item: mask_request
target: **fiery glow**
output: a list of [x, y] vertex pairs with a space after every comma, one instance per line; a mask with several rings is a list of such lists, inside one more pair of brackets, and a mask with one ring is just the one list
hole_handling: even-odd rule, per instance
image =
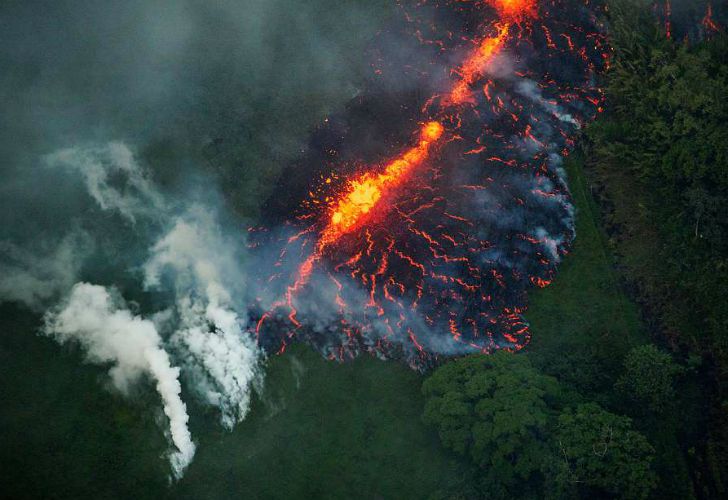
[[459, 69], [455, 71], [461, 78], [454, 86], [450, 93], [444, 100], [446, 105], [459, 105], [473, 100], [470, 88], [477, 80], [481, 78], [489, 63], [501, 48], [508, 34], [509, 29], [509, 25], [505, 24], [499, 28], [498, 34], [494, 37], [487, 37], [483, 39]]
[[[294, 283], [287, 288], [285, 302], [290, 309], [289, 319], [295, 326], [301, 326], [296, 318], [297, 312], [294, 306], [294, 296], [308, 284], [315, 265], [322, 257], [322, 252], [345, 235], [361, 227], [367, 216], [380, 202], [383, 196], [400, 186], [407, 178], [411, 171], [427, 159], [431, 149], [441, 138], [444, 132], [444, 126], [438, 121], [429, 121], [423, 125], [420, 131], [418, 144], [387, 164], [382, 172], [378, 174], [367, 172], [354, 179], [350, 180], [344, 193], [338, 196], [331, 204], [329, 220], [321, 231], [316, 251], [307, 257], [299, 268]], [[446, 106], [463, 104], [469, 100], [471, 93], [470, 88], [482, 75], [488, 64], [501, 48], [508, 34], [508, 24], [499, 27], [497, 36], [484, 38], [471, 54], [457, 73], [460, 78], [444, 101]], [[281, 306], [280, 301], [275, 307]]]
[[[293, 303], [294, 296], [309, 282], [314, 266], [322, 257], [322, 253], [326, 247], [336, 242], [339, 238], [361, 226], [364, 220], [385, 194], [400, 185], [412, 170], [426, 159], [431, 148], [443, 135], [444, 127], [439, 122], [431, 121], [422, 125], [418, 144], [388, 164], [382, 173], [375, 175], [368, 172], [349, 182], [348, 189], [334, 202], [329, 221], [322, 232], [315, 252], [306, 258], [299, 268], [294, 283], [287, 288], [285, 304], [290, 308], [289, 319], [295, 326], [301, 326], [296, 318], [297, 312]], [[278, 302], [276, 308], [284, 303]]]
[[485, 0], [488, 4], [495, 8], [501, 18], [516, 21], [523, 18], [535, 16], [536, 9], [535, 0]]
[[350, 232], [361, 224], [362, 220], [375, 206], [386, 192], [401, 184], [411, 170], [423, 161], [427, 156], [431, 146], [441, 138], [444, 128], [439, 122], [432, 121], [423, 125], [420, 134], [419, 142], [417, 146], [408, 150], [400, 157], [394, 160], [387, 165], [382, 173], [375, 175], [367, 172], [355, 179], [350, 181], [347, 191], [334, 203], [329, 222], [322, 233], [319, 245], [319, 250], [334, 242], [342, 235]]
[[[414, 367], [424, 367], [439, 355], [524, 347], [530, 337], [524, 316], [527, 287], [548, 287], [571, 238], [569, 195], [556, 160], [573, 146], [573, 133], [602, 107], [602, 95], [594, 85], [594, 74], [606, 61], [606, 51], [587, 9], [575, 9], [573, 17], [552, 15], [543, 1], [543, 20], [534, 0], [447, 0], [433, 3], [442, 11], [456, 5], [462, 15], [461, 32], [439, 30], [437, 23], [427, 24], [405, 13], [408, 21], [416, 27], [415, 35], [430, 55], [451, 61], [449, 50], [466, 56], [451, 71], [445, 89], [402, 103], [402, 124], [422, 119], [414, 144], [389, 159], [346, 178], [341, 171], [324, 170], [299, 207], [298, 222], [306, 224], [284, 244], [265, 289], [273, 293], [260, 295], [259, 340], [280, 353], [294, 339], [307, 341], [331, 359], [343, 360], [363, 351], [402, 357]], [[338, 133], [322, 150], [332, 157], [350, 158], [353, 151], [337, 150], [338, 139], [357, 132], [360, 114], [348, 132]], [[432, 84], [431, 70], [440, 64], [417, 67], [417, 60], [407, 72], [423, 75], [425, 89]], [[503, 71], [490, 71], [495, 59], [508, 48], [514, 64], [504, 65]], [[365, 126], [376, 125], [376, 118], [365, 118]], [[320, 166], [321, 156], [312, 155], [311, 160]]]
[[706, 15], [703, 18], [701, 23], [708, 32], [721, 32], [722, 30], [720, 25], [713, 19], [713, 15], [712, 4], [708, 3], [706, 11]]

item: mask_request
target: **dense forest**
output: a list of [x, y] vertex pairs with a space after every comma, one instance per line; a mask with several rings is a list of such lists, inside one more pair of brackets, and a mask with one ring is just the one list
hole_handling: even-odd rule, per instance
[[[472, 462], [471, 478], [458, 487], [441, 493], [443, 498], [719, 498], [728, 494], [728, 204], [728, 38], [713, 26], [705, 26], [697, 40], [671, 38], [650, 7], [630, 1], [611, 1], [608, 21], [614, 52], [606, 78], [607, 110], [585, 131], [579, 150], [570, 160], [571, 189], [579, 211], [575, 252], [554, 285], [563, 287], [560, 305], [549, 310], [565, 309], [573, 298], [563, 291], [579, 293], [584, 314], [595, 314], [609, 287], [616, 287], [639, 306], [638, 326], [624, 326], [627, 338], [590, 342], [610, 334], [611, 326], [571, 318], [580, 327], [565, 327], [566, 340], [536, 339], [524, 354], [469, 357], [442, 365], [422, 385], [427, 401], [424, 419], [437, 428], [443, 444]], [[594, 258], [604, 260], [609, 268], [597, 294], [569, 282], [572, 272], [596, 273]], [[541, 324], [539, 315], [546, 298], [536, 295], [530, 316], [537, 335]], [[619, 305], [612, 307], [615, 316], [601, 318], [608, 323], [620, 323]], [[559, 335], [557, 324], [549, 324], [545, 335]], [[591, 235], [587, 226], [592, 215], [595, 222]], [[605, 330], [595, 337], [591, 327]]]

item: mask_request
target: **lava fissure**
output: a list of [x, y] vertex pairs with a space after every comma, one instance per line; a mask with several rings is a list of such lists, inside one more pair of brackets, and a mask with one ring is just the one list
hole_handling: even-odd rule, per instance
[[[447, 81], [444, 91], [434, 88], [425, 100], [418, 91], [402, 110], [420, 110], [419, 127], [411, 146], [381, 165], [347, 173], [348, 166], [336, 163], [309, 192], [293, 225], [306, 224], [286, 239], [275, 264], [276, 275], [260, 281], [258, 342], [279, 353], [294, 339], [307, 341], [333, 359], [349, 359], [363, 350], [387, 357], [402, 357], [415, 367], [425, 366], [442, 354], [522, 348], [530, 337], [524, 316], [527, 288], [548, 286], [573, 236], [573, 212], [561, 164], [582, 124], [602, 109], [602, 92], [593, 82], [608, 62], [608, 52], [595, 13], [586, 1], [482, 0], [452, 0], [436, 10], [451, 26], [461, 20], [461, 30], [428, 40], [411, 12], [406, 14], [425, 55], [420, 69], [402, 68], [403, 73], [414, 74], [415, 86], [427, 89]], [[377, 69], [372, 91], [359, 100], [363, 108], [387, 92], [387, 72]], [[468, 46], [465, 57], [450, 69], [443, 68], [445, 79], [436, 76], [438, 64]], [[372, 131], [382, 127], [375, 115], [369, 125]], [[454, 5], [459, 16], [456, 21], [447, 16]], [[469, 33], [473, 26], [478, 26], [478, 35]]]

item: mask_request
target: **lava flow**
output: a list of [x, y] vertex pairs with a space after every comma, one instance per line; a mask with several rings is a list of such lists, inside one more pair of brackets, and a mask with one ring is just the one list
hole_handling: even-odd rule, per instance
[[[275, 241], [257, 241], [253, 246], [264, 249], [253, 262], [256, 268], [272, 267], [276, 273], [261, 279], [258, 300], [258, 341], [267, 349], [280, 352], [292, 341], [305, 341], [333, 359], [345, 359], [365, 350], [386, 357], [401, 357], [415, 367], [426, 366], [439, 356], [497, 349], [519, 349], [529, 340], [528, 326], [523, 317], [528, 287], [548, 285], [573, 236], [573, 211], [560, 162], [584, 122], [601, 110], [602, 95], [594, 80], [607, 63], [607, 49], [589, 0], [550, 0], [539, 6], [535, 0], [448, 0], [434, 7], [434, 22], [424, 22], [417, 10], [431, 7], [418, 2], [403, 10], [408, 23], [404, 29], [418, 44], [407, 61], [398, 66], [376, 57], [375, 78], [347, 112], [323, 126], [308, 159], [304, 158], [292, 172], [318, 172], [319, 182], [307, 189], [307, 196], [291, 208], [285, 204], [290, 197], [274, 196], [282, 214], [297, 213], [293, 234], [286, 238], [271, 265], [266, 260]], [[355, 162], [370, 147], [381, 149], [393, 139], [400, 153], [374, 166]], [[279, 193], [296, 192], [298, 176], [283, 178]], [[345, 156], [354, 159], [322, 164], [322, 156]], [[417, 93], [396, 94], [404, 79]], [[421, 124], [415, 135], [402, 132], [416, 122]], [[357, 137], [368, 137], [363, 150], [357, 144]], [[381, 99], [391, 103], [372, 113]], [[401, 144], [409, 134], [413, 143], [402, 148]], [[448, 27], [438, 31], [438, 21]]]
[[[315, 252], [308, 257], [299, 268], [296, 281], [286, 291], [286, 303], [291, 310], [289, 318], [294, 325], [301, 326], [296, 319], [296, 311], [293, 304], [294, 295], [302, 289], [307, 283], [315, 263], [320, 259], [325, 248], [362, 225], [367, 215], [380, 201], [382, 197], [405, 181], [407, 174], [426, 159], [430, 149], [442, 136], [443, 128], [440, 123], [434, 121], [423, 124], [418, 145], [387, 165], [382, 173], [373, 175], [368, 172], [351, 181], [346, 191], [340, 195], [333, 205], [328, 223], [322, 231]], [[274, 306], [281, 306], [280, 302]]]
[[480, 2], [489, 5], [495, 9], [501, 19], [511, 21], [519, 21], [526, 18], [535, 17], [537, 12], [535, 0], [484, 0]]
[[422, 128], [418, 145], [387, 165], [383, 173], [373, 175], [366, 173], [351, 181], [348, 191], [340, 196], [334, 205], [329, 223], [322, 232], [318, 247], [319, 251], [338, 240], [342, 235], [350, 232], [361, 225], [363, 219], [376, 205], [385, 193], [392, 190], [405, 181], [407, 175], [414, 168], [425, 160], [433, 144], [439, 140], [443, 133], [443, 127], [439, 122], [433, 121], [425, 124]]
[[509, 25], [505, 24], [499, 28], [498, 34], [494, 37], [487, 37], [482, 40], [478, 47], [465, 62], [460, 69], [455, 71], [460, 77], [460, 80], [456, 83], [452, 90], [446, 97], [444, 101], [446, 105], [458, 106], [467, 102], [474, 103], [471, 90], [471, 86], [481, 77], [483, 69], [487, 66], [488, 62], [498, 53], [509, 31]]

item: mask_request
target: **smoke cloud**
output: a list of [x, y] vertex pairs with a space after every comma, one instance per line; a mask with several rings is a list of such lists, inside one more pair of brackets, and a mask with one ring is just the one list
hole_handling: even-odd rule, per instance
[[172, 228], [152, 247], [152, 256], [144, 266], [145, 284], [147, 288], [160, 288], [164, 272], [170, 275], [177, 295], [176, 309], [179, 316], [179, 327], [169, 341], [181, 352], [201, 394], [206, 401], [220, 408], [222, 424], [229, 429], [248, 414], [251, 384], [260, 383], [259, 360], [261, 354], [252, 337], [246, 330], [247, 316], [240, 317], [234, 309], [232, 296], [229, 290], [236, 290], [238, 298], [242, 296], [243, 274], [240, 270], [241, 257], [237, 254], [234, 239], [226, 237], [209, 210], [201, 206], [194, 206], [185, 214], [177, 218]]
[[[76, 228], [35, 254], [13, 241], [0, 242], [0, 270], [4, 271], [0, 286], [0, 300], [15, 301], [40, 311], [64, 297], [45, 317], [43, 332], [61, 343], [77, 342], [85, 351], [90, 362], [111, 365], [109, 372], [113, 386], [129, 397], [131, 387], [145, 375], [154, 381], [169, 422], [169, 435], [174, 448], [169, 455], [174, 478], [181, 477], [196, 451], [187, 425], [189, 417], [181, 395], [181, 376], [204, 403], [219, 408], [221, 424], [229, 430], [248, 414], [253, 387], [262, 390], [262, 354], [248, 328], [245, 304], [244, 241], [236, 228], [226, 227], [220, 222], [222, 206], [214, 189], [201, 183], [187, 195], [177, 198], [160, 191], [128, 145], [116, 140], [107, 144], [65, 148], [45, 156], [45, 162], [51, 171], [59, 170], [81, 180], [94, 206], [86, 209], [90, 221], [78, 216], [78, 226], [89, 225], [96, 233]], [[118, 291], [80, 281], [89, 264], [108, 256], [94, 254], [93, 236], [132, 240], [126, 254], [105, 264], [91, 264], [91, 270], [146, 259], [125, 272], [138, 277], [138, 288], [173, 297], [167, 307], [144, 318], [131, 312]], [[93, 225], [101, 216], [115, 218], [113, 235]], [[173, 366], [171, 359], [178, 360], [179, 366]]]
[[69, 290], [76, 280], [82, 262], [93, 246], [89, 235], [80, 230], [73, 230], [58, 242], [50, 245], [46, 242], [38, 242], [39, 251], [35, 254], [10, 241], [0, 241], [0, 301], [19, 302], [36, 311], [42, 311], [59, 296]]
[[[12, 301], [41, 312], [51, 308], [44, 331], [59, 341], [82, 344], [91, 362], [109, 364], [113, 385], [126, 393], [143, 376], [155, 380], [171, 425], [170, 433], [175, 450], [170, 456], [176, 476], [182, 472], [194, 454], [179, 383], [205, 403], [219, 408], [221, 424], [229, 429], [248, 414], [252, 389], [262, 390], [263, 355], [250, 331], [244, 229], [272, 188], [284, 164], [304, 150], [309, 130], [332, 110], [341, 109], [356, 94], [363, 74], [371, 70], [366, 60], [349, 55], [362, 53], [393, 8], [390, 0], [356, 3], [322, 0], [303, 4], [289, 0], [221, 0], [217, 2], [138, 0], [112, 4], [100, 1], [43, 0], [33, 3], [9, 1], [0, 3], [0, 97], [2, 104], [0, 146], [2, 184], [0, 188], [0, 301]], [[122, 298], [153, 297], [132, 314]]]
[[[47, 157], [48, 164], [55, 167], [64, 167], [81, 175], [84, 180], [88, 193], [103, 211], [115, 211], [133, 223], [140, 217], [153, 218], [163, 211], [165, 203], [160, 193], [155, 190], [134, 159], [132, 151], [122, 142], [112, 142], [102, 147], [89, 149], [73, 148], [65, 149], [52, 154]], [[115, 179], [117, 185], [112, 184]]]
[[48, 313], [45, 318], [44, 333], [56, 339], [59, 343], [78, 342], [86, 352], [89, 361], [98, 364], [112, 364], [109, 373], [113, 385], [123, 393], [128, 394], [131, 386], [145, 375], [153, 380], [164, 404], [164, 411], [170, 422], [169, 433], [176, 450], [169, 455], [175, 477], [180, 477], [193, 458], [196, 450], [187, 425], [189, 418], [186, 407], [180, 396], [179, 368], [172, 366], [168, 355], [161, 345], [162, 341], [153, 323], [131, 313], [120, 298], [114, 298], [105, 287], [80, 282], [72, 288], [69, 298], [61, 304], [59, 309]]

